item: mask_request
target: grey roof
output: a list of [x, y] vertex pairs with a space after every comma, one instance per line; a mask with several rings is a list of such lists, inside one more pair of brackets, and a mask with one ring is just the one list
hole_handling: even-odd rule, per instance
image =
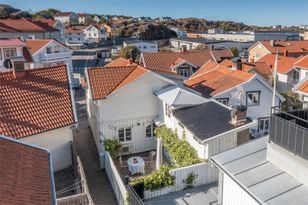
[[233, 41], [219, 40], [209, 40], [205, 38], [195, 38], [187, 37], [184, 37], [180, 38], [173, 38], [169, 40], [175, 40], [189, 42], [204, 44], [211, 44], [220, 43], [227, 42], [231, 42]]
[[156, 93], [156, 94], [160, 100], [161, 99], [165, 104], [166, 102], [169, 106], [173, 106], [174, 108], [185, 107], [189, 106], [198, 105], [208, 101], [207, 99], [203, 97], [185, 89], [181, 88], [177, 86], [170, 86], [166, 88], [157, 92]]
[[148, 41], [136, 39], [128, 39], [130, 40], [126, 40], [125, 43], [126, 44], [131, 44], [142, 43], [146, 43], [157, 44], [157, 42], [153, 41]]
[[263, 137], [253, 141], [222, 153], [213, 156], [212, 159], [221, 169], [236, 181], [260, 203], [271, 205], [308, 204], [308, 188], [289, 175], [285, 172], [266, 160], [266, 151], [267, 153], [266, 145], [267, 137]]
[[230, 123], [231, 119], [231, 109], [228, 108], [212, 100], [211, 101], [195, 106], [177, 109], [173, 111], [174, 116], [188, 129], [198, 138], [202, 141], [215, 136], [231, 130], [237, 128]]

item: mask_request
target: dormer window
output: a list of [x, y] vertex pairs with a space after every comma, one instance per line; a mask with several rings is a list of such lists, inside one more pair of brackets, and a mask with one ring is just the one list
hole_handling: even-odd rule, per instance
[[52, 52], [52, 48], [50, 47], [46, 47], [46, 52], [47, 54], [51, 54]]

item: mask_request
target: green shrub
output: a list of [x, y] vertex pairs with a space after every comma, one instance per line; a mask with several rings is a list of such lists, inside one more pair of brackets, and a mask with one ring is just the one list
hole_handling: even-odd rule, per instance
[[117, 158], [119, 154], [121, 149], [121, 145], [117, 140], [113, 139], [105, 139], [104, 141], [104, 145], [105, 151], [108, 151], [113, 159], [116, 159]]
[[170, 175], [169, 173], [170, 167], [165, 165], [162, 165], [160, 169], [143, 178], [145, 191], [146, 190], [151, 190], [151, 191], [166, 187], [174, 185], [175, 176]]
[[185, 183], [185, 187], [184, 189], [194, 188], [193, 187], [194, 180], [199, 176], [193, 173], [195, 172], [191, 172], [191, 174], [190, 172], [185, 180], [183, 180], [184, 185]]
[[185, 139], [182, 139], [182, 140], [178, 138], [177, 134], [170, 129], [164, 126], [163, 126], [161, 127], [160, 127], [155, 130], [156, 136], [162, 139], [164, 147], [166, 148], [168, 152], [171, 156], [175, 163], [177, 167], [181, 167], [188, 166], [199, 163], [203, 162], [202, 161], [198, 156], [196, 150], [192, 147], [190, 145]]

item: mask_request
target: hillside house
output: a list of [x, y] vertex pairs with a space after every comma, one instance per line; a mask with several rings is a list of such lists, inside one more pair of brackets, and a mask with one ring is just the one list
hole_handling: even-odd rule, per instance
[[59, 21], [64, 24], [69, 23], [78, 23], [79, 18], [78, 14], [77, 14], [73, 12], [59, 12], [54, 15], [54, 19]]
[[104, 26], [102, 25], [90, 25], [84, 29], [84, 38], [85, 42], [90, 43], [100, 43], [102, 41], [106, 40], [108, 37], [108, 35]]

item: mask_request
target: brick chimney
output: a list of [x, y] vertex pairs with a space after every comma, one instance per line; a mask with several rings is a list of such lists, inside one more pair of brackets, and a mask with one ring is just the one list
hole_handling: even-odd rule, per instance
[[287, 57], [288, 55], [288, 50], [286, 50], [288, 49], [284, 50], [284, 56]]
[[182, 51], [183, 53], [187, 52], [187, 47], [186, 46], [182, 46], [181, 52]]
[[25, 59], [22, 57], [18, 57], [10, 59], [10, 63], [11, 61], [13, 75], [15, 79], [21, 78], [25, 76]]
[[245, 124], [247, 120], [247, 107], [243, 105], [236, 105], [238, 106], [234, 106], [231, 113], [231, 124], [233, 124], [235, 126], [239, 126]]
[[128, 61], [130, 66], [131, 65], [135, 62], [134, 61], [131, 57]]

